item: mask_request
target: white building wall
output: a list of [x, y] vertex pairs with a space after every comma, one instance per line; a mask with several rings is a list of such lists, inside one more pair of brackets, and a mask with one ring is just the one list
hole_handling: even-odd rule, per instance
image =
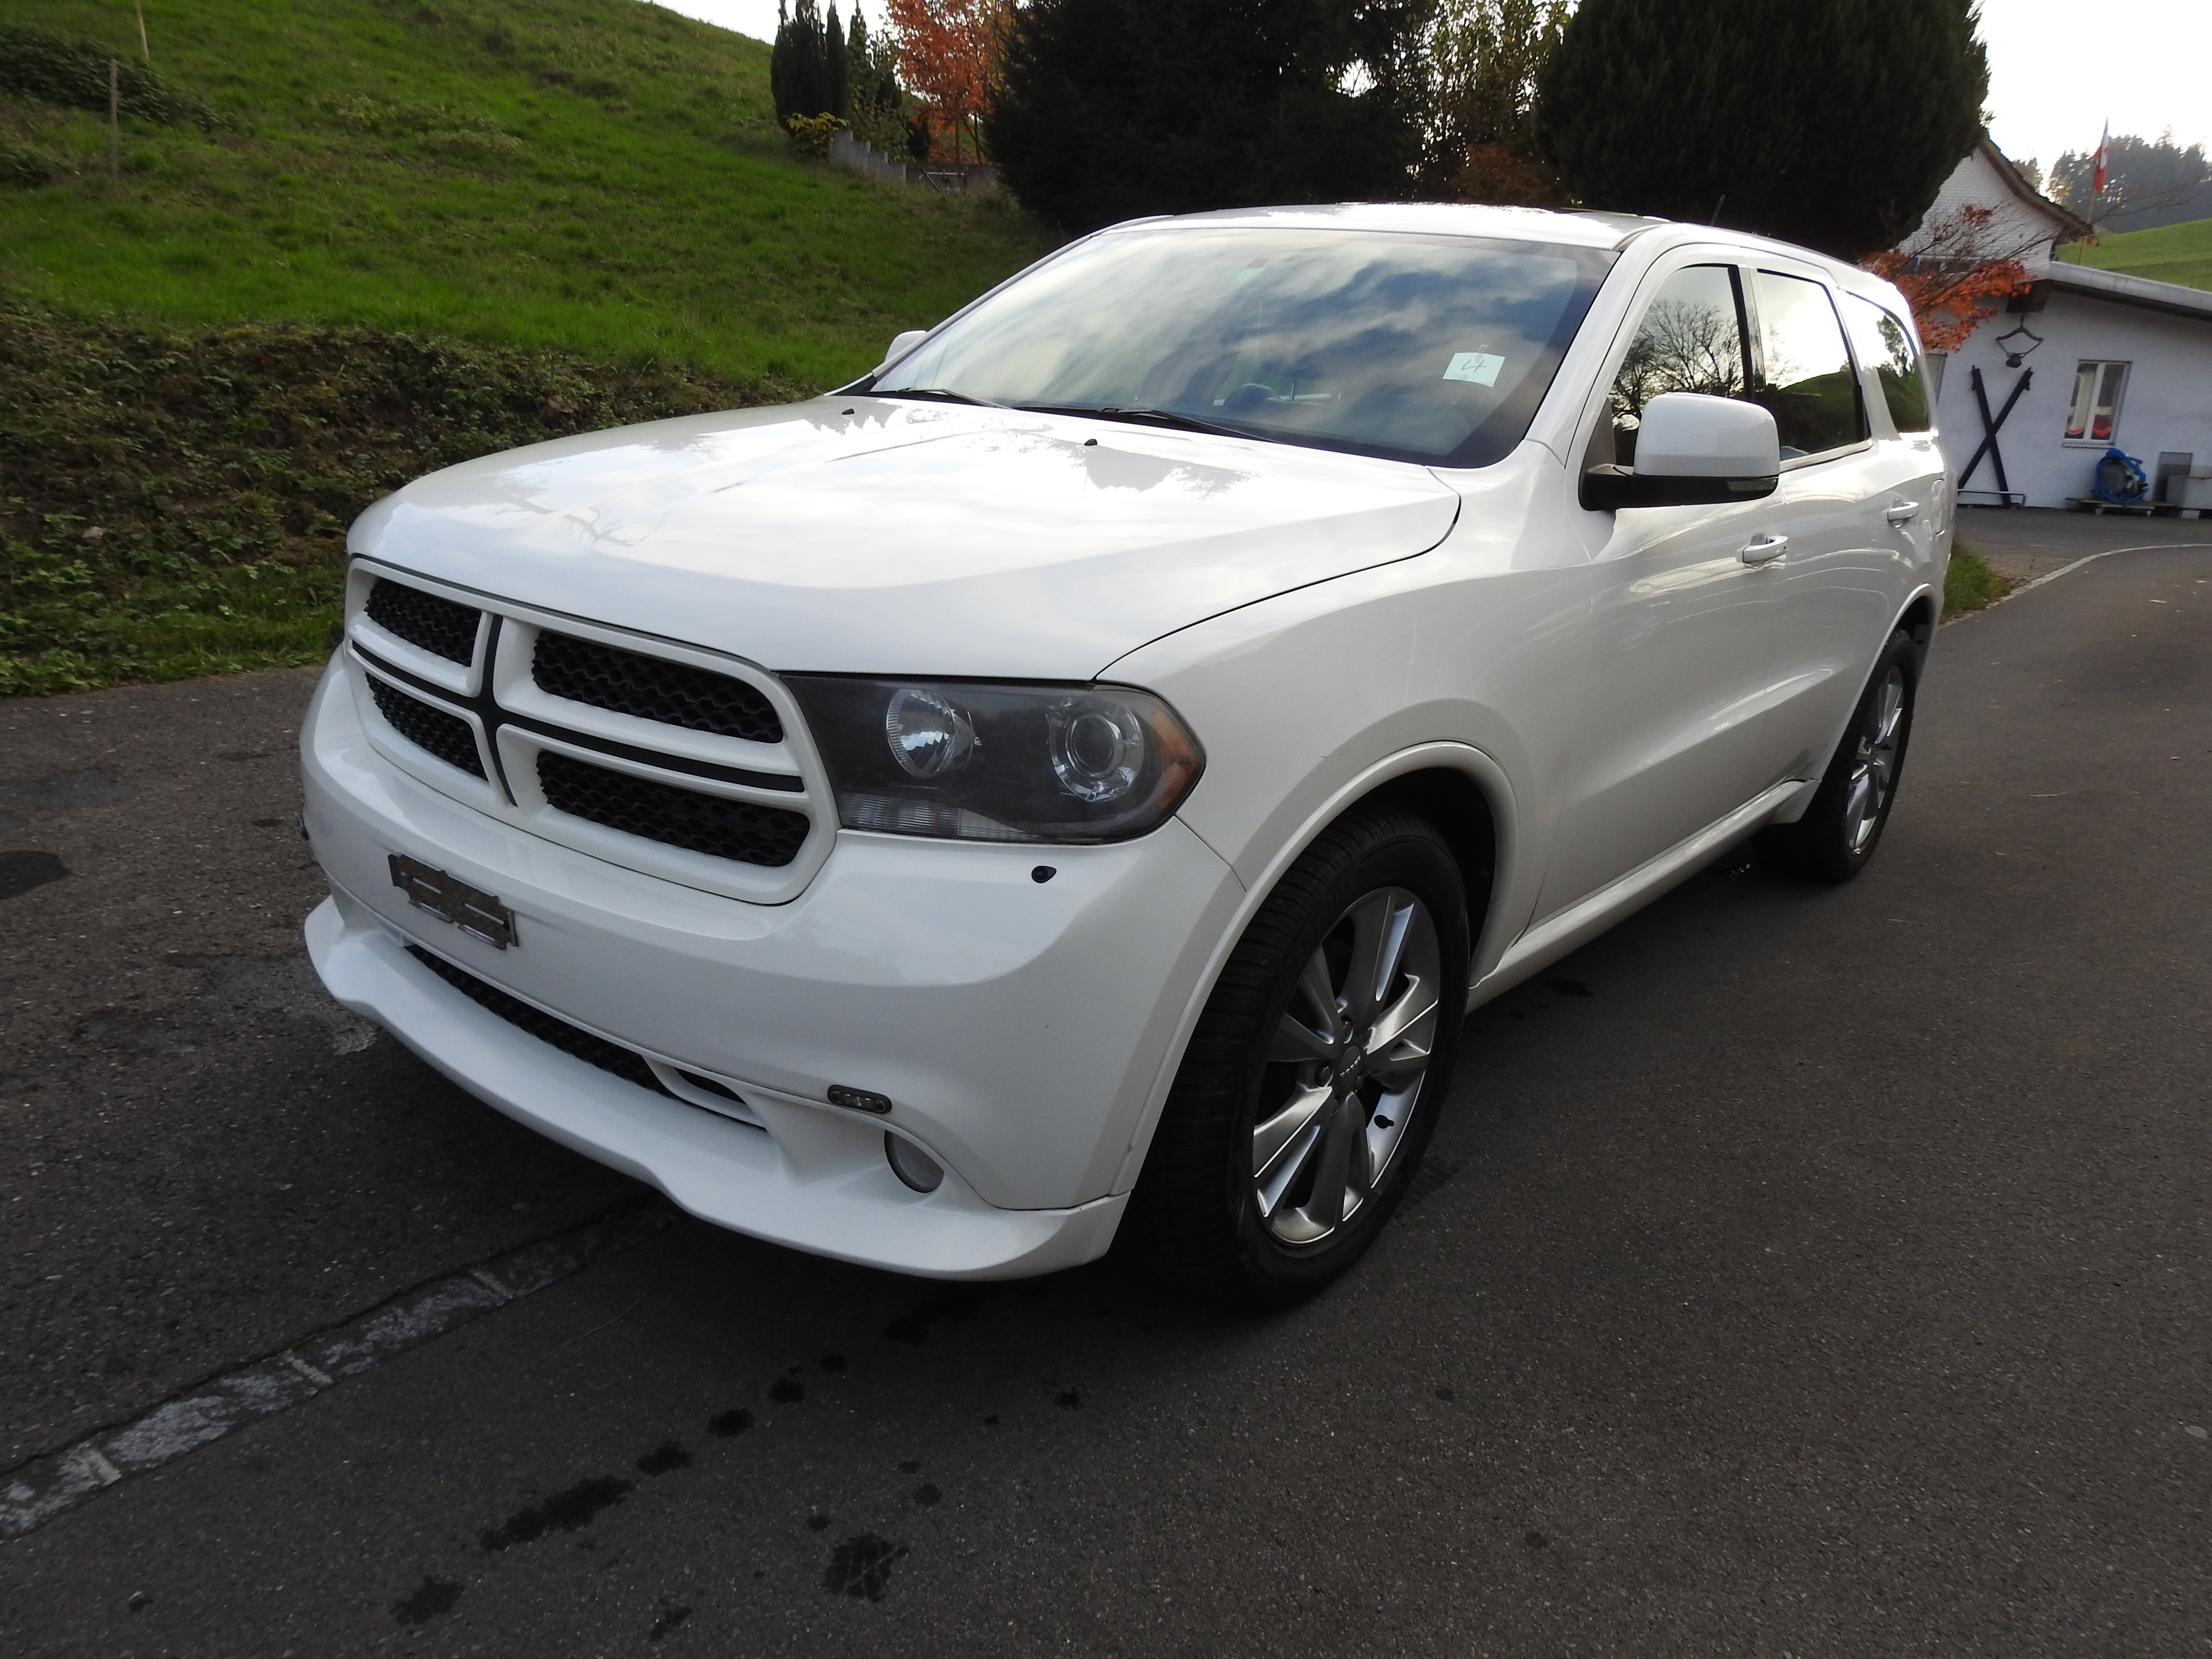
[[[2004, 367], [2005, 354], [1994, 340], [2023, 322], [2045, 342], [2024, 361], [2033, 378], [1998, 435], [2010, 484], [2033, 507], [2058, 507], [2092, 493], [2094, 465], [2112, 446], [2138, 459], [2154, 484], [2161, 452], [2191, 453], [2199, 465], [2212, 465], [2212, 319], [2179, 316], [2054, 289], [2044, 311], [2022, 316], [1999, 309], [1944, 363], [1936, 405], [1942, 446], [1954, 467], [1963, 469], [1984, 434], [1968, 370], [1978, 364], [1993, 417], [2022, 372]], [[2078, 362], [2093, 359], [2127, 360], [2131, 367], [2111, 442], [2066, 443], [2063, 435]], [[1964, 488], [1966, 502], [1990, 500], [1973, 492], [1996, 489], [1995, 471], [1985, 457]]]
[[2039, 261], [2050, 258], [2061, 223], [2050, 214], [2022, 200], [2003, 176], [1996, 164], [1979, 146], [1962, 161], [1946, 180], [1923, 217], [1921, 227], [1899, 246], [1909, 254], [1924, 250], [1929, 228], [1955, 216], [1961, 209], [1972, 206], [1988, 208], [1992, 216], [1977, 252], [1982, 257]]

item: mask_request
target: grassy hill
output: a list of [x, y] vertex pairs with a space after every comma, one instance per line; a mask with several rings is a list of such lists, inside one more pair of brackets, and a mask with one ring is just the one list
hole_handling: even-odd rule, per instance
[[[55, 182], [42, 189], [0, 188], [0, 287], [51, 303], [185, 324], [263, 319], [352, 322], [521, 345], [673, 357], [720, 373], [831, 384], [867, 368], [891, 333], [936, 319], [1043, 249], [1036, 228], [996, 198], [953, 202], [798, 162], [772, 119], [765, 45], [632, 0], [532, 0], [526, 7], [465, 0], [144, 0], [155, 70], [215, 104], [231, 129], [127, 123], [121, 179], [108, 180], [105, 114], [0, 100], [0, 134], [52, 162]], [[139, 44], [129, 0], [7, 0], [5, 20], [99, 40], [136, 60]]]
[[2203, 219], [2150, 229], [2106, 235], [2093, 246], [2069, 246], [2063, 256], [2070, 262], [2212, 290], [2212, 219]]
[[[1000, 198], [952, 199], [844, 174], [797, 157], [772, 120], [765, 45], [630, 0], [144, 0], [154, 72], [215, 123], [125, 118], [119, 176], [110, 178], [106, 112], [0, 91], [0, 696], [312, 659], [329, 646], [344, 523], [376, 496], [434, 465], [565, 431], [803, 394], [865, 371], [894, 331], [932, 323], [1049, 246], [1049, 238]], [[7, 0], [0, 26], [29, 24], [139, 58], [129, 0]]]

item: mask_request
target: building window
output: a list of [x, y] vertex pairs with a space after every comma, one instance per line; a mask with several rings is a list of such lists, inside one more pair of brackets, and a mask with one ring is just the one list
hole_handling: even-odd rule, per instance
[[2104, 445], [2114, 442], [2118, 412], [2130, 366], [2126, 362], [2083, 362], [2079, 364], [2064, 434], [2065, 442]]

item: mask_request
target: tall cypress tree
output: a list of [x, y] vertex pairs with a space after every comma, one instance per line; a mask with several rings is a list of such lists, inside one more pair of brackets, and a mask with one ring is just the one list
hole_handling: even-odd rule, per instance
[[1263, 204], [1403, 197], [1410, 193], [1422, 135], [1418, 44], [1434, 0], [1036, 0], [1013, 12], [999, 85], [982, 123], [985, 142], [1017, 198], [1045, 218], [1075, 231], [1139, 215]]
[[1853, 258], [1893, 246], [1917, 225], [1942, 183], [1978, 139], [1989, 73], [1970, 0], [1583, 0], [1540, 76], [1536, 143], [1568, 190], [1586, 204], [1733, 226]]
[[830, 54], [824, 24], [814, 0], [799, 0], [787, 12], [781, 3], [779, 27], [771, 48], [770, 68], [771, 95], [779, 120], [787, 122], [793, 118], [842, 112], [840, 99], [833, 102]]
[[824, 75], [825, 112], [842, 118], [848, 114], [848, 67], [846, 34], [841, 25], [834, 0], [828, 8], [823, 32]]

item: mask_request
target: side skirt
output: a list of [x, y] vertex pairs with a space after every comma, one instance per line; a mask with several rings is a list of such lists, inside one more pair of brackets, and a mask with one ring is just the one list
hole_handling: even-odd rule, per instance
[[1800, 815], [1820, 784], [1816, 780], [1785, 780], [1689, 838], [1527, 931], [1504, 955], [1496, 967], [1469, 987], [1466, 1006], [1469, 1012], [1568, 954], [1692, 874], [1726, 847], [1768, 823]]

